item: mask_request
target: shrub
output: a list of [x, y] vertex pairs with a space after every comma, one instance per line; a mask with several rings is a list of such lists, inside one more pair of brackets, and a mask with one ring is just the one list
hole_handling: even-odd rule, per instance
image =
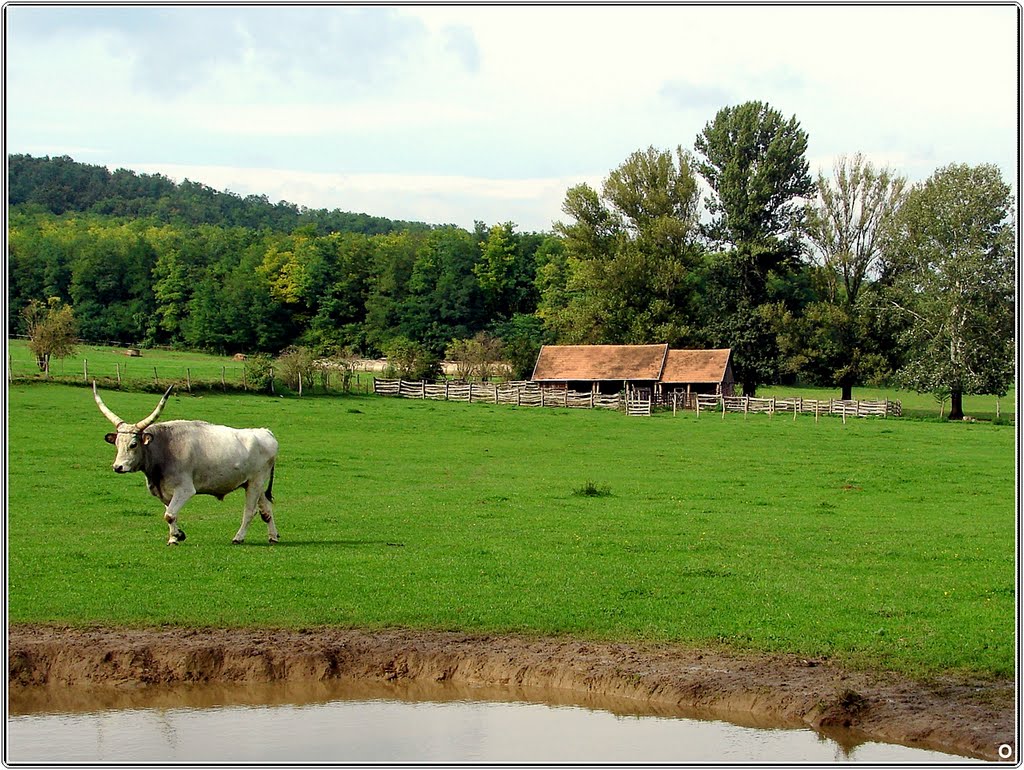
[[274, 363], [270, 356], [265, 354], [255, 354], [247, 357], [244, 363], [243, 374], [246, 387], [258, 391], [269, 391], [272, 384]]

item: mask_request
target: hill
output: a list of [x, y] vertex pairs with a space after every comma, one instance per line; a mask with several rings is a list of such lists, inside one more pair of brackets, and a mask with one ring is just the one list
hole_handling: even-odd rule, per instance
[[313, 224], [319, 234], [338, 232], [372, 235], [411, 230], [420, 231], [432, 229], [427, 223], [393, 220], [368, 214], [322, 209], [311, 209], [285, 201], [271, 203], [266, 196], [249, 195], [244, 197], [229, 191], [218, 191], [200, 182], [185, 180], [178, 183], [160, 174], [146, 174], [120, 168], [112, 172], [104, 166], [80, 163], [67, 156], [37, 157], [25, 154], [9, 154], [9, 206], [55, 213], [84, 212], [121, 217], [154, 218], [167, 223], [195, 225], [211, 224], [290, 232], [300, 226]]

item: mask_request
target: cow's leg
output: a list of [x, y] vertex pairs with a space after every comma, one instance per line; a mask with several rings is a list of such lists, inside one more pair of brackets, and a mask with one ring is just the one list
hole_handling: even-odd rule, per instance
[[267, 523], [268, 529], [268, 536], [270, 544], [279, 542], [279, 535], [273, 517], [272, 504], [265, 494], [261, 493], [259, 497], [258, 504], [261, 514], [261, 518]]
[[245, 490], [245, 506], [243, 512], [241, 525], [231, 543], [239, 544], [244, 541], [249, 526], [256, 511], [259, 498], [262, 494], [260, 485], [254, 480], [249, 482]]
[[188, 500], [195, 496], [195, 488], [190, 484], [179, 486], [175, 491], [165, 510], [164, 517], [169, 527], [169, 534], [168, 545], [173, 545], [186, 539], [184, 531], [177, 526], [178, 513]]

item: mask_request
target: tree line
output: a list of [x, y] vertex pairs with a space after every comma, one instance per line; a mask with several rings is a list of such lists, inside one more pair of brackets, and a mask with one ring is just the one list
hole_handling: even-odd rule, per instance
[[561, 220], [548, 233], [520, 232], [515, 223], [477, 224], [473, 230], [309, 210], [124, 171], [108, 172], [63, 159], [12, 156], [9, 234], [9, 328], [25, 329], [25, 308], [55, 299], [72, 307], [81, 338], [138, 344], [179, 346], [223, 352], [278, 352], [297, 344], [319, 355], [345, 350], [400, 359], [419, 374], [434, 373], [440, 357], [474, 340], [477, 349], [500, 347], [519, 377], [528, 376], [541, 343], [668, 343], [674, 347], [731, 347], [736, 376], [748, 395], [761, 383], [801, 382], [842, 388], [845, 398], [856, 385], [891, 383], [952, 397], [951, 417], [961, 416], [963, 394], [1005, 393], [1013, 379], [1015, 241], [1011, 191], [994, 166], [950, 164], [914, 186], [893, 169], [876, 167], [859, 154], [838, 158], [832, 174], [809, 174], [806, 131], [762, 101], [720, 109], [689, 148], [641, 148], [608, 173], [599, 190], [583, 183], [566, 190]]

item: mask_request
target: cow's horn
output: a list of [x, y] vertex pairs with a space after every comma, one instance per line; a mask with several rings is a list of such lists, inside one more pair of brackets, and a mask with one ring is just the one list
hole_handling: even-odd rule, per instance
[[173, 387], [173, 384], [168, 388], [155, 409], [147, 418], [137, 423], [135, 427], [139, 431], [143, 431], [157, 419], [165, 405]]
[[104, 403], [98, 393], [95, 380], [93, 382], [93, 391], [95, 400], [101, 412], [117, 427], [126, 423], [109, 409]]

